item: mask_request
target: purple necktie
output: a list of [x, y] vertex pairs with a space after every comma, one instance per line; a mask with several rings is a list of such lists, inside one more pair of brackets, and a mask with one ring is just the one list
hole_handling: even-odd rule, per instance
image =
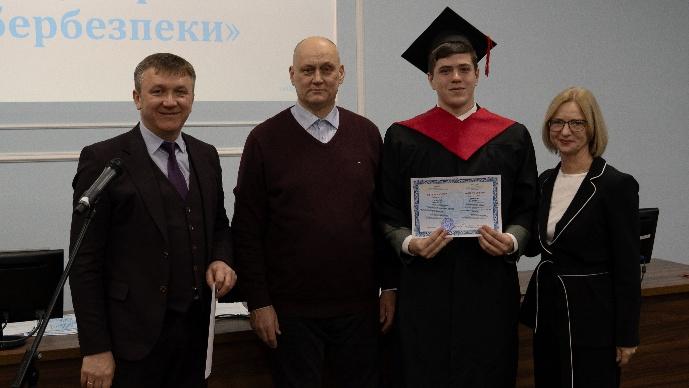
[[164, 142], [161, 146], [168, 154], [167, 168], [168, 172], [168, 178], [169, 180], [184, 200], [188, 193], [188, 188], [185, 180], [177, 160], [175, 151], [176, 143], [172, 142]]

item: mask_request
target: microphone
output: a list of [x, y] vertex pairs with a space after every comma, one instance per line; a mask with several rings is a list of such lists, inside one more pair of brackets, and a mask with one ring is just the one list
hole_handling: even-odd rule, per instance
[[106, 166], [98, 178], [94, 182], [82, 195], [74, 209], [75, 212], [81, 214], [93, 204], [94, 204], [98, 197], [112, 179], [121, 174], [122, 170], [121, 166], [123, 162], [118, 158], [114, 158], [108, 162]]

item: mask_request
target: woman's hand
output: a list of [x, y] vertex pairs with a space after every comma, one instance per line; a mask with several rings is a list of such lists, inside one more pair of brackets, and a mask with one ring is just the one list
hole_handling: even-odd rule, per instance
[[617, 351], [616, 362], [617, 360], [619, 366], [627, 365], [633, 355], [635, 354], [637, 347], [617, 347]]

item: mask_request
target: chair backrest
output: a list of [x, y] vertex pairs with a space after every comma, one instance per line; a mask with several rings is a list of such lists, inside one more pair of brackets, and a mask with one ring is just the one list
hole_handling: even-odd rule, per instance
[[659, 208], [639, 208], [640, 228], [640, 263], [644, 264], [650, 262], [655, 238], [657, 223], [659, 212]]

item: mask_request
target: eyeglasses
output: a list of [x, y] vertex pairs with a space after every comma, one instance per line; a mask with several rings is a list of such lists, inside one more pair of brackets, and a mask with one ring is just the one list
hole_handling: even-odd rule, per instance
[[566, 124], [567, 124], [572, 132], [579, 133], [585, 130], [587, 126], [587, 121], [585, 120], [575, 119], [566, 121], [559, 119], [548, 120], [549, 131], [554, 132], [561, 132]]

